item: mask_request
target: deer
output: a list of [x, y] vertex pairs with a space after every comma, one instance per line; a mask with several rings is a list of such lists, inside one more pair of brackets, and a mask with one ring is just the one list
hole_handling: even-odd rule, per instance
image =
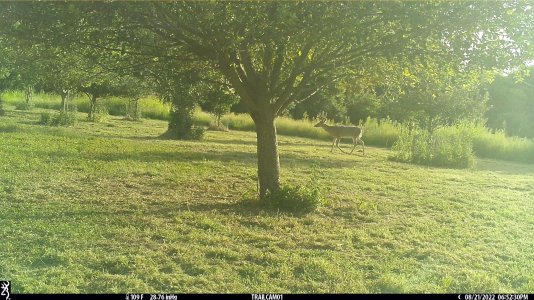
[[333, 141], [331, 151], [332, 153], [334, 148], [334, 143], [338, 149], [344, 153], [347, 153], [339, 147], [339, 142], [342, 137], [351, 137], [353, 141], [353, 147], [349, 154], [352, 154], [358, 143], [361, 142], [363, 155], [365, 155], [365, 149], [364, 142], [361, 138], [363, 134], [363, 128], [354, 126], [332, 126], [326, 124], [326, 113], [323, 112], [317, 117], [321, 120], [313, 127], [320, 127], [324, 129], [329, 135], [333, 137]]

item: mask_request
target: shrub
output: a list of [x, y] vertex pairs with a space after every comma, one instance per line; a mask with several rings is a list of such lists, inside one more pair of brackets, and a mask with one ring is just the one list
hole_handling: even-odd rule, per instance
[[53, 118], [51, 122], [51, 125], [56, 126], [71, 126], [75, 124], [76, 122], [76, 112], [75, 110], [72, 110], [68, 111], [61, 111], [55, 116]]
[[44, 125], [51, 125], [52, 121], [52, 117], [50, 113], [46, 112], [44, 112], [40, 114], [40, 119], [39, 124]]
[[192, 126], [192, 127], [189, 133], [185, 135], [184, 139], [189, 140], [201, 140], [203, 137], [205, 133], [205, 129], [202, 127], [196, 126]]
[[417, 164], [442, 167], [463, 168], [472, 167], [475, 162], [475, 158], [473, 149], [472, 136], [469, 131], [457, 126], [441, 128], [431, 135], [426, 131], [420, 130], [414, 130], [410, 132], [408, 130], [404, 130], [397, 141], [393, 146], [394, 155], [390, 158], [397, 161], [408, 162]]
[[194, 140], [200, 140], [203, 136], [205, 131], [203, 127], [195, 126], [193, 124], [193, 119], [194, 107], [175, 107], [172, 111], [169, 116], [169, 121], [168, 130], [160, 137], [171, 139]]
[[194, 112], [193, 117], [193, 124], [199, 126], [201, 126], [210, 127], [212, 122], [213, 122], [213, 115], [209, 113], [205, 112], [204, 113], [201, 109], [197, 108]]
[[263, 202], [263, 205], [270, 209], [275, 209], [284, 212], [303, 214], [311, 212], [317, 209], [323, 201], [319, 188], [317, 187], [310, 188], [306, 186], [284, 186], [286, 187], [281, 187], [279, 191], [273, 193], [273, 192], [268, 191]]
[[158, 99], [153, 97], [146, 97], [148, 98], [143, 98], [139, 100], [139, 105], [144, 117], [147, 118], [163, 120], [168, 120], [169, 118], [170, 105], [163, 103]]

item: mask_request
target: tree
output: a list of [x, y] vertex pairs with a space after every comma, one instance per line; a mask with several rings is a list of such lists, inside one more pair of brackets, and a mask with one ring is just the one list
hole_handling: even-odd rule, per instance
[[[391, 64], [416, 58], [457, 61], [467, 68], [477, 66], [505, 68], [514, 63], [523, 63], [532, 50], [532, 8], [524, 2], [359, 2], [232, 2], [99, 3], [67, 4], [46, 3], [19, 10], [25, 4], [9, 4], [2, 14], [13, 21], [13, 14], [19, 27], [39, 31], [36, 36], [53, 42], [59, 39], [103, 50], [128, 53], [148, 61], [164, 59], [185, 64], [192, 62], [208, 65], [225, 78], [245, 105], [256, 126], [259, 188], [260, 198], [264, 200], [268, 190], [275, 192], [279, 190], [280, 166], [275, 121], [290, 105], [304, 101], [340, 79], [348, 77], [362, 77], [374, 72], [385, 61]], [[62, 35], [50, 34], [61, 27]], [[56, 25], [60, 19], [62, 26]]]
[[91, 82], [78, 88], [78, 91], [84, 93], [88, 96], [90, 105], [89, 108], [87, 119], [92, 122], [96, 122], [97, 102], [98, 100], [104, 97], [115, 95], [118, 93], [116, 89], [111, 82], [107, 81], [101, 81], [97, 83], [95, 82]]
[[463, 120], [481, 120], [484, 113], [487, 101], [486, 91], [483, 87], [488, 85], [491, 75], [486, 72], [480, 71], [463, 72], [456, 69], [456, 66], [444, 63], [438, 64], [427, 62], [412, 65], [411, 69], [406, 68], [403, 73], [401, 84], [401, 91], [396, 101], [389, 103], [388, 110], [393, 113], [394, 119], [406, 122], [411, 122], [426, 130], [431, 136], [438, 127], [446, 125], [451, 125]]
[[216, 125], [218, 129], [223, 128], [221, 125], [221, 119], [225, 114], [229, 113], [232, 105], [236, 104], [239, 100], [235, 94], [225, 86], [216, 85], [214, 86], [206, 87], [204, 90], [208, 92], [205, 95], [205, 99], [202, 106], [203, 110], [210, 112], [214, 114], [216, 118]]

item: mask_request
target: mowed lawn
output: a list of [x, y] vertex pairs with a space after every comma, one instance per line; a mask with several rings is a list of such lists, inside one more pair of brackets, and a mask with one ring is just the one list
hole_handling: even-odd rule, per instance
[[516, 292], [534, 292], [534, 166], [479, 159], [476, 168], [465, 170], [430, 168], [388, 161], [389, 150], [367, 147], [365, 157], [360, 153], [349, 155], [330, 151], [330, 142], [283, 136], [279, 137], [283, 184], [320, 185], [326, 201], [317, 211], [306, 215], [292, 215], [260, 210], [246, 201], [253, 196], [256, 188], [256, 140], [253, 132], [207, 132], [203, 141], [173, 141], [156, 139], [167, 127], [163, 121], [129, 122], [113, 117], [99, 124], [81, 122], [70, 128], [54, 128], [36, 125], [40, 110], [31, 113], [9, 110], [7, 117], [0, 117], [0, 278], [11, 280], [13, 293], [165, 293], [260, 293], [362, 293], [401, 292], [417, 293]]

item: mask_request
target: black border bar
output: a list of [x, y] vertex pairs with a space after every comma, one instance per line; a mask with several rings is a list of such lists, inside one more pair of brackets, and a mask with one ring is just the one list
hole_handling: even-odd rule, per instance
[[534, 300], [533, 294], [135, 294], [130, 294], [10, 294], [10, 300], [45, 299], [74, 299], [72, 300], [82, 299], [123, 300], [167, 300], [200, 299], [209, 298], [218, 299], [247, 300], [279, 300], [322, 299], [417, 299], [472, 300], [527, 300], [529, 299]]

